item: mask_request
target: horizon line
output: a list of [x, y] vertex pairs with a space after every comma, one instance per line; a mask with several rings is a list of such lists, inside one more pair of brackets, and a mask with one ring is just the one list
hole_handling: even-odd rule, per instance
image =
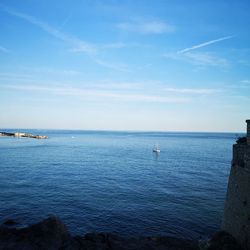
[[65, 128], [0, 128], [0, 132], [6, 132], [2, 130], [6, 130], [31, 130], [41, 130], [60, 131], [76, 131], [95, 132], [117, 132], [140, 133], [221, 133], [240, 134], [246, 134], [246, 130], [245, 132], [235, 131], [199, 131], [189, 130], [191, 131], [183, 130], [137, 130], [129, 129], [125, 130], [119, 129], [81, 129], [71, 128], [73, 129]]

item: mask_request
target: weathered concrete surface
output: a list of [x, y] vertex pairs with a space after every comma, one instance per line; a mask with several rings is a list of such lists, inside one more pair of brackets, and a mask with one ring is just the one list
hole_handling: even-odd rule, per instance
[[51, 217], [39, 223], [26, 228], [20, 229], [0, 227], [0, 249], [3, 250], [45, 250], [55, 250], [59, 249], [72, 250], [198, 250], [198, 244], [192, 241], [167, 237], [149, 237], [125, 238], [109, 234], [95, 233], [91, 234], [87, 234], [83, 237], [77, 236], [74, 237], [70, 235], [63, 223], [57, 217]]

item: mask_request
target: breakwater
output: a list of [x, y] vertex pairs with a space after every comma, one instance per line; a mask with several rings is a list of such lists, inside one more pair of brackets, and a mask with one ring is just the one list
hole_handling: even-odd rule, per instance
[[34, 135], [29, 133], [19, 132], [13, 132], [15, 133], [9, 132], [0, 132], [0, 137], [3, 136], [18, 137], [34, 138], [35, 139], [48, 139], [48, 136], [42, 135]]

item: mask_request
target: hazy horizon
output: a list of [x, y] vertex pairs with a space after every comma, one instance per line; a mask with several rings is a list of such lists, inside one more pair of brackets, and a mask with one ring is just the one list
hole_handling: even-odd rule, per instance
[[21, 128], [126, 131], [221, 132], [232, 132], [245, 131], [245, 120], [250, 118], [250, 38], [249, 34], [250, 16], [250, 2], [246, 0], [236, 1], [200, 1], [192, 0], [187, 2], [169, 1], [126, 0], [121, 2], [111, 0], [103, 1], [97, 0], [73, 1], [32, 1], [2, 0], [0, 7], [0, 128]]
[[93, 132], [115, 132], [142, 133], [189, 133], [217, 133], [240, 134], [246, 134], [246, 131], [196, 131], [188, 130], [190, 131], [180, 130], [123, 130], [99, 129], [83, 129], [73, 128], [75, 129], [67, 128], [22, 128], [11, 127], [7, 128], [0, 128], [0, 132], [6, 132], [9, 130], [19, 132], [26, 132], [29, 130], [36, 130], [47, 131], [45, 130], [52, 131], [74, 131]]

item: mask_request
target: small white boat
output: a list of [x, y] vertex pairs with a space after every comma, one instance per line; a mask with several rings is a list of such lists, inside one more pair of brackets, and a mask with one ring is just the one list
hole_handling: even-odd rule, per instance
[[158, 144], [154, 146], [153, 151], [153, 152], [158, 153], [160, 153], [160, 146]]

